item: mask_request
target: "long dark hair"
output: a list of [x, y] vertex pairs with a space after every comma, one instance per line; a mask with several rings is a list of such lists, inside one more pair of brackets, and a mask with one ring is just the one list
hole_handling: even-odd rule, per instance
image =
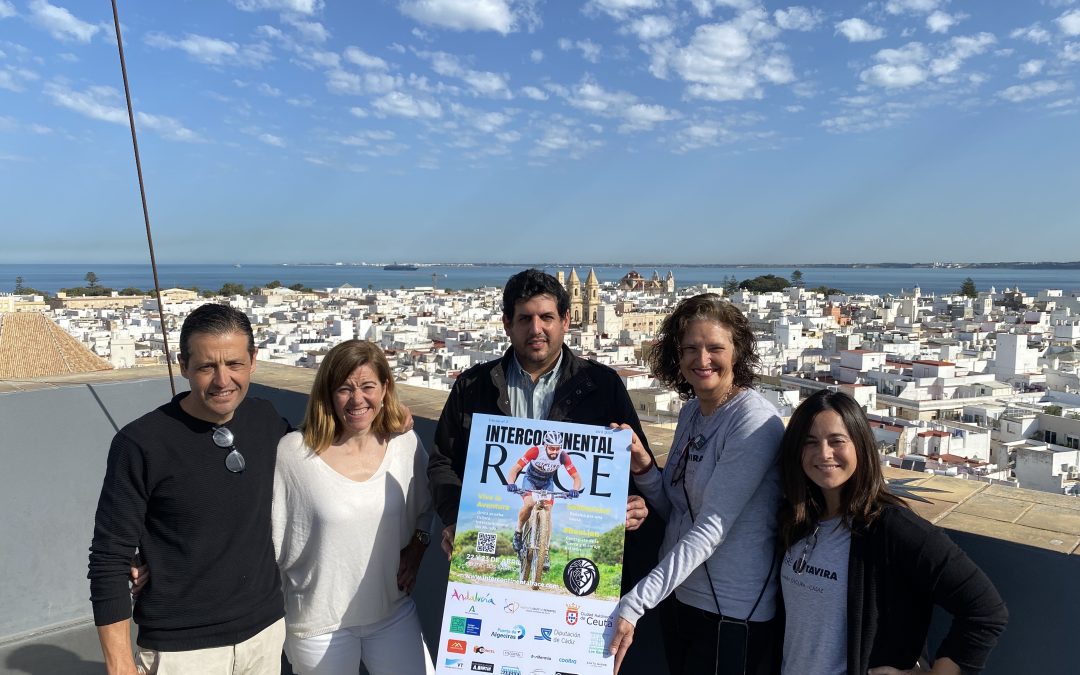
[[902, 500], [887, 491], [874, 436], [864, 411], [854, 399], [841, 392], [823, 390], [815, 393], [800, 404], [791, 417], [780, 445], [782, 480], [784, 498], [779, 517], [779, 539], [785, 550], [810, 533], [827, 512], [824, 496], [820, 488], [805, 475], [802, 466], [803, 446], [818, 413], [831, 410], [839, 415], [856, 450], [856, 466], [853, 476], [842, 486], [840, 514], [843, 524], [850, 530], [862, 529], [874, 521], [886, 505], [908, 506]]
[[647, 358], [647, 364], [655, 377], [665, 385], [676, 390], [684, 400], [694, 397], [693, 387], [681, 376], [679, 346], [690, 323], [697, 320], [710, 320], [723, 326], [730, 330], [735, 353], [733, 360], [733, 386], [747, 388], [753, 387], [756, 371], [760, 365], [760, 357], [757, 353], [755, 336], [747, 318], [737, 307], [715, 294], [705, 293], [681, 301], [662, 323], [657, 338]]

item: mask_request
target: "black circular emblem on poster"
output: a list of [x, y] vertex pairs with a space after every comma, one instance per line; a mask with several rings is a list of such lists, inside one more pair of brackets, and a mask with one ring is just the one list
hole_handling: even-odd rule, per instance
[[585, 558], [578, 558], [570, 561], [564, 568], [563, 579], [565, 587], [573, 594], [579, 596], [586, 596], [592, 594], [596, 589], [599, 583], [599, 570], [594, 562]]

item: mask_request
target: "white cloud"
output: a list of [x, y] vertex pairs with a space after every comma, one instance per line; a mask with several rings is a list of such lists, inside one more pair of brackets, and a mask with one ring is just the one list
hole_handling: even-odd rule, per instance
[[909, 118], [914, 107], [910, 104], [894, 101], [888, 101], [882, 104], [877, 104], [870, 100], [859, 100], [852, 104], [848, 109], [841, 113], [825, 119], [821, 122], [821, 127], [831, 133], [863, 133], [892, 126]]
[[1036, 44], [1043, 44], [1049, 42], [1051, 37], [1049, 32], [1041, 27], [1037, 22], [1029, 26], [1015, 29], [1010, 33], [1010, 37], [1014, 39], [1023, 39]]
[[542, 50], [538, 49], [533, 49], [530, 53], [530, 60], [534, 63], [541, 63], [544, 58], [544, 54]]
[[1063, 34], [1070, 37], [1080, 35], [1080, 9], [1075, 9], [1064, 13], [1054, 20]]
[[679, 117], [678, 113], [662, 106], [641, 103], [635, 95], [627, 92], [606, 90], [594, 81], [587, 78], [563, 95], [571, 106], [605, 117], [622, 119], [622, 123], [619, 127], [619, 131], [624, 133], [628, 132], [649, 130], [657, 123], [673, 120]]
[[362, 95], [367, 94], [374, 95], [388, 93], [402, 86], [403, 80], [399, 77], [376, 71], [371, 71], [361, 74], [357, 74], [338, 68], [326, 71], [327, 88], [331, 93], [343, 95]]
[[630, 22], [620, 30], [636, 35], [640, 41], [648, 42], [669, 36], [674, 32], [675, 24], [670, 18], [660, 15], [646, 15]]
[[996, 43], [996, 39], [992, 34], [983, 32], [973, 36], [958, 36], [950, 39], [946, 44], [946, 51], [939, 57], [930, 62], [930, 71], [935, 76], [949, 75], [958, 70], [964, 61], [972, 57], [983, 53], [991, 46]]
[[624, 19], [634, 12], [655, 8], [658, 4], [658, 0], [590, 0], [585, 4], [586, 11], [597, 11], [605, 13], [617, 19]]
[[770, 24], [764, 10], [757, 8], [744, 12], [729, 22], [700, 25], [686, 47], [653, 53], [653, 74], [662, 75], [669, 67], [689, 83], [686, 92], [689, 97], [719, 101], [763, 98], [763, 84], [787, 84], [795, 79], [790, 60], [779, 43], [771, 42], [780, 31]]
[[261, 94], [272, 97], [278, 97], [282, 94], [281, 90], [266, 83], [260, 83], [256, 86], [256, 90]]
[[395, 91], [387, 94], [375, 100], [371, 105], [375, 110], [384, 115], [396, 116], [410, 118], [423, 118], [434, 119], [442, 116], [442, 109], [438, 102], [433, 100], [415, 97], [403, 92]]
[[0, 0], [0, 19], [8, 18], [16, 16], [16, 11], [13, 5], [7, 0]]
[[463, 81], [475, 96], [507, 99], [512, 98], [508, 85], [509, 76], [488, 71], [480, 71], [465, 67], [456, 56], [445, 52], [417, 52], [417, 56], [430, 61], [434, 71], [440, 75], [457, 78]]
[[676, 145], [676, 151], [682, 153], [731, 142], [736, 138], [736, 134], [720, 123], [714, 120], [698, 121], [688, 124], [677, 132], [675, 136]]
[[522, 95], [533, 100], [542, 101], [548, 99], [548, 95], [539, 88], [532, 86], [525, 86], [520, 90]]
[[279, 147], [285, 147], [286, 143], [282, 137], [268, 133], [262, 133], [257, 136], [259, 141], [268, 145]]
[[5, 89], [15, 92], [20, 92], [24, 90], [24, 84], [28, 82], [37, 80], [39, 77], [37, 73], [25, 68], [13, 65], [8, 65], [0, 69], [0, 89]]
[[[562, 153], [572, 159], [579, 159], [585, 156], [589, 151], [603, 144], [597, 139], [587, 137], [576, 122], [561, 116], [555, 116], [544, 124], [540, 135], [529, 155], [543, 158]], [[593, 133], [600, 133], [595, 128]]]
[[[114, 88], [105, 86], [92, 86], [82, 91], [73, 90], [63, 82], [51, 82], [46, 84], [44, 92], [56, 105], [69, 109], [92, 119], [123, 125], [128, 125], [127, 111], [118, 104], [122, 101], [120, 92]], [[185, 127], [175, 118], [141, 112], [136, 112], [136, 124], [154, 131], [166, 139], [187, 142], [199, 142], [203, 140], [197, 133]]]
[[785, 9], [776, 10], [773, 15], [776, 22], [779, 27], [786, 30], [807, 31], [813, 31], [823, 20], [823, 15], [821, 11], [800, 6], [792, 6]]
[[842, 34], [851, 42], [865, 42], [878, 40], [884, 38], [886, 34], [884, 28], [872, 25], [860, 18], [849, 18], [835, 24], [836, 32]]
[[1039, 74], [1043, 69], [1046, 61], [1034, 59], [1021, 64], [1018, 74], [1021, 77], [1031, 77]]
[[655, 124], [673, 120], [679, 118], [679, 114], [660, 105], [651, 104], [635, 103], [626, 107], [621, 114], [624, 121], [617, 129], [622, 133], [651, 130]]
[[933, 33], [947, 33], [949, 29], [958, 22], [958, 17], [939, 10], [932, 12], [927, 18], [926, 21], [927, 28]]
[[383, 59], [369, 54], [354, 46], [349, 46], [344, 51], [344, 59], [349, 62], [364, 68], [369, 69], [386, 70], [389, 66]]
[[566, 38], [560, 38], [557, 43], [560, 50], [565, 51], [577, 50], [581, 52], [583, 58], [592, 63], [597, 63], [602, 50], [601, 46], [588, 39], [573, 41]]
[[232, 0], [232, 4], [241, 10], [250, 12], [267, 10], [289, 12], [306, 15], [316, 14], [322, 10], [324, 5], [323, 0]]
[[100, 30], [99, 26], [80, 20], [64, 8], [53, 5], [44, 0], [31, 0], [28, 6], [30, 11], [30, 20], [34, 23], [48, 32], [54, 38], [63, 41], [72, 41], [84, 43], [89, 43], [94, 35]]
[[940, 0], [888, 0], [885, 4], [885, 8], [888, 13], [896, 15], [905, 13], [914, 14], [927, 14], [937, 9], [940, 4]]
[[183, 38], [177, 39], [159, 32], [151, 32], [146, 35], [145, 42], [150, 46], [162, 49], [179, 49], [196, 61], [206, 64], [218, 66], [229, 65], [260, 67], [273, 59], [269, 46], [265, 43], [257, 43], [245, 45], [196, 34], [186, 34]]
[[311, 21], [305, 21], [296, 16], [287, 14], [282, 17], [283, 21], [293, 26], [304, 40], [309, 42], [322, 43], [327, 41], [330, 37], [330, 33], [322, 23]]
[[1057, 82], [1048, 80], [1043, 80], [1028, 84], [1014, 85], [1003, 90], [998, 93], [1000, 97], [1014, 103], [1022, 102], [1030, 99], [1044, 97], [1061, 91], [1065, 88]]
[[905, 88], [919, 84], [927, 79], [928, 73], [924, 67], [929, 53], [921, 43], [911, 42], [901, 48], [880, 50], [875, 56], [878, 64], [861, 72], [860, 79], [864, 82], [889, 89]]
[[1080, 42], [1071, 42], [1065, 44], [1059, 55], [1065, 62], [1080, 62]]
[[469, 30], [484, 31], [488, 30], [506, 34], [516, 30], [518, 18], [507, 0], [404, 0], [400, 5], [400, 11], [411, 18], [426, 24], [462, 31]]
[[725, 7], [741, 11], [757, 6], [760, 0], [690, 0], [698, 14], [703, 17], [707, 17], [711, 16], [714, 8], [721, 7]]

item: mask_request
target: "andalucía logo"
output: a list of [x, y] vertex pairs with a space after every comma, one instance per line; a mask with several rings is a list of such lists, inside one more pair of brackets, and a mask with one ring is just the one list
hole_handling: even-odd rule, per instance
[[495, 605], [494, 597], [489, 593], [481, 593], [473, 591], [460, 592], [455, 588], [452, 592], [451, 598], [458, 601], [469, 602], [476, 604], [486, 604]]
[[578, 624], [580, 606], [573, 604], [568, 604], [566, 609], [565, 618], [566, 624], [572, 626]]

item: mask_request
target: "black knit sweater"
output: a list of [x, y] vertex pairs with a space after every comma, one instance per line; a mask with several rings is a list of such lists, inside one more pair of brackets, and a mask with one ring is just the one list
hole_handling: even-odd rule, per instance
[[137, 547], [152, 573], [134, 608], [134, 619], [139, 626], [138, 645], [152, 650], [179, 651], [223, 646], [243, 642], [283, 616], [283, 602], [271, 538], [270, 514], [277, 442], [290, 428], [269, 402], [255, 398], [243, 401], [227, 425], [247, 463], [242, 473], [227, 471], [224, 461], [228, 450], [217, 447], [211, 438], [214, 425], [186, 414], [179, 404], [185, 393], [126, 426], [113, 439], [95, 521], [95, 530], [89, 558], [89, 575], [95, 623], [104, 626], [133, 616], [128, 587], [129, 564]]

